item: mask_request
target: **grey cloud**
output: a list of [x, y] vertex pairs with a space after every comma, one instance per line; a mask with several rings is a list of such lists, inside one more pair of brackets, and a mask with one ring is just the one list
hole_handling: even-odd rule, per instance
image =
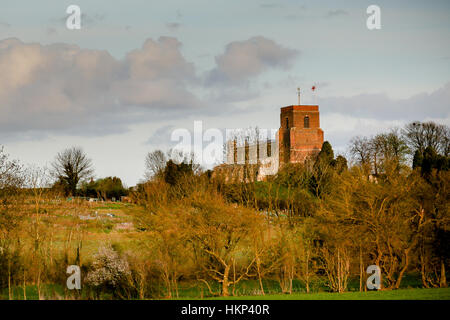
[[[282, 4], [278, 3], [262, 3], [264, 4], [260, 4], [259, 7], [265, 9], [281, 9], [286, 8], [286, 6]], [[307, 10], [307, 8], [305, 5], [299, 4], [290, 4], [288, 10]]]
[[[178, 120], [190, 116], [217, 116], [225, 112], [243, 114], [242, 105], [233, 102], [249, 101], [260, 95], [259, 89], [251, 84], [250, 79], [271, 68], [288, 69], [298, 55], [297, 51], [282, 47], [271, 40], [261, 37], [255, 37], [245, 41], [233, 42], [227, 46], [223, 54], [216, 57], [217, 66], [205, 77], [207, 88], [201, 87], [204, 83], [197, 77], [194, 65], [186, 60], [180, 52], [181, 44], [176, 38], [162, 37], [157, 40], [148, 39], [141, 47], [130, 52], [122, 59], [113, 58], [107, 51], [83, 49], [75, 45], [63, 44], [41, 45], [37, 43], [24, 43], [17, 39], [0, 40], [0, 139], [26, 139], [56, 132], [73, 135], [103, 135], [124, 132], [134, 123]], [[342, 114], [361, 119], [371, 119], [378, 121], [408, 121], [430, 119], [450, 119], [450, 82], [442, 87], [430, 93], [421, 93], [406, 99], [393, 99], [384, 94], [363, 94], [351, 97], [331, 97], [319, 99], [322, 114]], [[203, 99], [198, 98], [190, 89], [196, 87], [204, 90]], [[315, 85], [322, 88], [328, 84], [319, 82]]]
[[420, 93], [406, 99], [392, 99], [384, 94], [363, 94], [351, 97], [337, 97], [323, 98], [319, 100], [322, 113], [330, 112], [349, 115], [359, 118], [367, 118], [381, 120], [393, 120], [410, 121], [428, 119], [445, 119], [450, 117], [450, 83], [430, 93]]
[[[227, 104], [237, 102], [241, 102], [250, 100], [256, 98], [260, 96], [260, 92], [245, 85], [241, 87], [221, 87], [216, 90], [211, 90], [208, 96], [208, 100], [215, 104], [225, 103]], [[227, 108], [230, 110], [230, 107]]]
[[60, 43], [48, 45], [36, 43], [25, 43], [15, 38], [0, 40], [0, 126], [1, 139], [9, 139], [15, 135], [18, 139], [55, 133], [83, 136], [126, 132], [131, 124], [142, 122], [181, 119], [189, 115], [216, 115], [234, 110], [233, 102], [246, 100], [258, 94], [249, 84], [249, 79], [270, 68], [288, 68], [298, 52], [280, 46], [271, 40], [261, 37], [252, 38], [246, 41], [230, 43], [223, 54], [217, 58], [217, 66], [209, 74], [230, 83], [241, 83], [241, 87], [229, 86], [220, 90], [215, 86], [203, 94], [212, 105], [197, 97], [191, 90], [197, 88], [203, 89], [204, 81], [197, 77], [194, 65], [186, 60], [181, 53], [181, 44], [176, 38], [162, 37], [157, 40], [148, 39], [141, 48], [133, 50], [120, 60], [113, 57], [107, 51], [84, 49], [74, 45]]
[[299, 19], [303, 17], [302, 15], [294, 14], [287, 14], [289, 15], [285, 15], [284, 18], [287, 20], [295, 20]]
[[46, 33], [49, 36], [56, 35], [57, 33], [57, 32], [56, 28], [52, 27], [48, 27], [50, 28], [47, 28]]
[[274, 8], [281, 8], [285, 7], [281, 4], [277, 3], [263, 3], [265, 4], [260, 4], [260, 7], [263, 8], [267, 9]]
[[225, 51], [222, 55], [216, 56], [216, 61], [217, 67], [208, 73], [206, 80], [207, 85], [222, 84], [240, 85], [249, 79], [258, 75], [267, 69], [272, 68], [278, 68], [286, 70], [292, 66], [294, 59], [300, 54], [297, 50], [286, 48], [278, 44], [271, 40], [261, 36], [257, 36], [244, 41], [235, 41], [227, 45]]
[[97, 23], [101, 22], [105, 19], [106, 15], [105, 14], [97, 13], [90, 14], [86, 14], [82, 12], [81, 18], [83, 23], [89, 25], [93, 25]]
[[27, 44], [15, 39], [7, 39], [0, 42], [0, 128], [0, 132], [43, 131], [74, 131], [81, 135], [87, 131], [97, 134], [101, 131], [105, 134], [126, 130], [127, 124], [146, 120], [158, 113], [148, 111], [164, 110], [164, 113], [170, 114], [180, 110], [201, 108], [202, 104], [187, 88], [187, 83], [195, 82], [195, 71], [193, 65], [185, 60], [180, 51], [181, 44], [174, 38], [161, 37], [158, 41], [147, 39], [142, 48], [131, 51], [123, 60], [117, 60], [105, 51], [80, 49], [77, 45], [57, 44], [44, 46], [39, 44]]
[[181, 26], [181, 24], [179, 23], [173, 22], [172, 23], [168, 23], [167, 22], [166, 27], [172, 32], [178, 31]]
[[349, 12], [341, 9], [337, 9], [335, 10], [331, 10], [327, 12], [326, 16], [329, 17], [344, 16], [349, 14]]
[[171, 138], [171, 134], [176, 128], [177, 127], [171, 125], [167, 125], [159, 128], [154, 131], [154, 132], [146, 142], [146, 144], [149, 144], [155, 146], [168, 146], [174, 143], [169, 139]]

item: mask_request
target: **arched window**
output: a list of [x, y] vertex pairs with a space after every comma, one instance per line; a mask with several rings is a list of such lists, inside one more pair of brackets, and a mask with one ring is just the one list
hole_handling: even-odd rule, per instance
[[310, 126], [309, 120], [309, 116], [305, 116], [304, 119], [304, 128], [309, 128]]
[[286, 118], [286, 129], [289, 129], [289, 120], [290, 119]]

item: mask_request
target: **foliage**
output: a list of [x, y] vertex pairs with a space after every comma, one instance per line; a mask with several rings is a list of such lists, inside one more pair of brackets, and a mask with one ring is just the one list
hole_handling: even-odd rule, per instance
[[94, 180], [93, 179], [88, 183], [84, 182], [81, 187], [80, 194], [86, 197], [102, 198], [105, 200], [114, 198], [119, 200], [121, 196], [127, 195], [127, 191], [123, 185], [121, 179], [117, 177], [106, 177], [106, 178]]
[[123, 289], [128, 285], [127, 281], [130, 276], [130, 268], [127, 260], [119, 256], [118, 252], [114, 250], [110, 245], [106, 247], [100, 247], [97, 254], [94, 256], [94, 260], [92, 264], [92, 268], [87, 275], [85, 279], [86, 284], [93, 287], [98, 291], [105, 292], [112, 292], [117, 297], [123, 297]]

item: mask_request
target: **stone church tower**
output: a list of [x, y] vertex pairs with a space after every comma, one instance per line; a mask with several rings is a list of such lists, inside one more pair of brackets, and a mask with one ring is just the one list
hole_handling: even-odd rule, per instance
[[308, 156], [318, 153], [321, 149], [324, 139], [324, 135], [323, 131], [320, 127], [320, 121], [318, 105], [299, 105], [293, 105], [281, 108], [280, 119], [280, 128], [278, 133], [279, 145], [279, 162], [280, 168], [283, 164], [292, 163], [304, 162]]
[[255, 174], [258, 180], [262, 180], [268, 176], [275, 175], [284, 164], [291, 163], [302, 163], [310, 156], [312, 156], [320, 152], [324, 141], [324, 133], [320, 126], [319, 108], [318, 105], [300, 105], [300, 92], [298, 105], [292, 105], [281, 108], [280, 117], [280, 127], [276, 134], [275, 140], [259, 141], [250, 145], [246, 139], [245, 143], [238, 146], [236, 140], [227, 140], [226, 160], [225, 164], [214, 169], [217, 173], [221, 171], [227, 175], [227, 181], [232, 181], [237, 177], [240, 181], [245, 180], [244, 170], [247, 166], [255, 169]]

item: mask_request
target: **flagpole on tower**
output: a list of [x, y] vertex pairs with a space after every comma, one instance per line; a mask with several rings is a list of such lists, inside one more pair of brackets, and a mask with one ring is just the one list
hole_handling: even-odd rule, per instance
[[313, 102], [316, 106], [317, 104], [317, 96], [315, 94], [316, 87], [314, 84], [311, 89], [312, 90]]
[[300, 89], [298, 86], [297, 90], [298, 96], [298, 105], [300, 105]]

